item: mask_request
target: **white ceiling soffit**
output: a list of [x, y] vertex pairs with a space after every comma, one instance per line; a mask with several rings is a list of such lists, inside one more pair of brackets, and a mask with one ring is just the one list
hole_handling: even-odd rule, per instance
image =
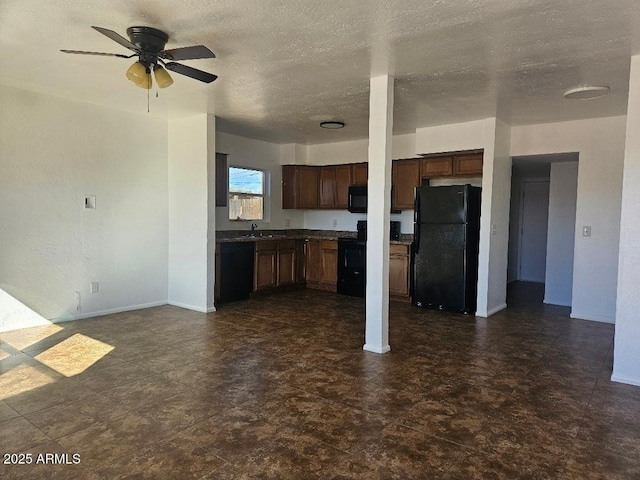
[[[151, 26], [169, 33], [168, 49], [204, 43], [218, 58], [180, 62], [219, 75], [219, 79], [208, 85], [173, 73], [174, 85], [159, 92], [159, 99], [151, 90], [151, 115], [162, 117], [184, 116], [206, 112], [218, 116], [220, 129], [278, 143], [317, 143], [365, 138], [368, 134], [368, 93], [370, 76], [388, 74], [396, 77], [394, 128], [396, 134], [415, 132], [415, 128], [497, 116], [515, 125], [625, 114], [626, 110], [630, 56], [640, 53], [640, 3], [636, 0], [479, 0], [432, 1], [414, 0], [221, 0], [155, 1], [117, 0], [54, 1], [30, 0], [2, 0], [0, 7], [0, 46], [3, 58], [0, 83], [62, 97], [147, 115], [147, 94], [124, 78], [131, 59], [63, 54], [60, 48], [128, 54], [128, 50], [90, 28], [94, 24], [125, 35], [126, 28], [135, 25]], [[605, 97], [586, 101], [566, 101], [562, 94], [569, 89], [589, 84], [610, 86], [612, 92]], [[318, 119], [344, 121], [346, 128], [333, 131], [320, 129]]]

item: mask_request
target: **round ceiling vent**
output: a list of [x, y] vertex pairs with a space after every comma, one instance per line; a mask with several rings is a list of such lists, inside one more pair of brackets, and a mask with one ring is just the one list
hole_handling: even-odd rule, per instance
[[598, 98], [606, 95], [610, 92], [610, 88], [607, 86], [583, 86], [567, 90], [564, 94], [565, 99], [573, 99], [582, 100]]
[[344, 122], [336, 121], [325, 121], [320, 123], [320, 127], [326, 129], [341, 129], [345, 127], [345, 123]]

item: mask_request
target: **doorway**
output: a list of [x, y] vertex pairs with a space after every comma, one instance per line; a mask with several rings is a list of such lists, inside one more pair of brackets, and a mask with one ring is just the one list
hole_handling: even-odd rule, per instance
[[532, 289], [543, 295], [536, 295], [538, 303], [567, 306], [571, 306], [573, 283], [573, 264], [577, 191], [578, 161], [578, 153], [543, 155], [513, 158], [509, 237], [508, 270], [507, 279], [512, 292], [514, 282], [527, 282], [532, 286], [523, 289], [519, 287], [514, 291], [528, 291]]
[[520, 218], [520, 239], [517, 280], [526, 282], [545, 283], [547, 247], [548, 217], [549, 203], [549, 178], [539, 178], [535, 179], [525, 178], [522, 182], [520, 205], [521, 205]]

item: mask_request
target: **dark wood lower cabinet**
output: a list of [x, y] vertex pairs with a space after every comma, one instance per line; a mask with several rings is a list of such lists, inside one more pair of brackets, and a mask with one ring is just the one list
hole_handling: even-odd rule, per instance
[[[287, 239], [283, 240], [260, 240], [255, 242], [254, 271], [254, 292], [275, 291], [280, 287], [305, 284], [309, 288], [335, 292], [337, 284], [338, 249], [336, 240], [300, 240]], [[408, 245], [391, 244], [390, 248], [389, 291], [391, 300], [409, 300], [410, 249]], [[221, 272], [221, 259], [220, 244], [216, 244], [216, 283], [215, 296], [217, 300], [220, 296]]]
[[336, 291], [337, 281], [337, 265], [338, 249], [336, 240], [308, 240], [306, 262], [307, 262], [306, 277], [307, 287], [310, 288], [332, 291]]
[[285, 240], [262, 240], [256, 242], [254, 274], [254, 291], [262, 291], [304, 282], [304, 241], [291, 239]]
[[293, 285], [296, 281], [296, 255], [295, 240], [287, 240], [278, 243], [277, 266], [277, 286]]
[[391, 300], [398, 300], [409, 301], [410, 269], [410, 245], [390, 244], [389, 274], [389, 292]]
[[261, 241], [256, 243], [254, 270], [254, 291], [259, 291], [274, 288], [277, 286], [278, 275], [277, 268], [278, 255], [277, 242], [273, 241]]

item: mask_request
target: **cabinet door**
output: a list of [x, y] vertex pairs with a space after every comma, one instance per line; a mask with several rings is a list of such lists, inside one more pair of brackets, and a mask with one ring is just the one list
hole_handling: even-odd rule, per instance
[[319, 168], [319, 190], [320, 194], [319, 203], [320, 208], [332, 209], [335, 205], [336, 189], [336, 172], [334, 166], [324, 166]]
[[473, 175], [481, 176], [483, 172], [483, 156], [482, 152], [477, 154], [453, 156], [453, 174], [462, 176]]
[[296, 208], [303, 209], [317, 209], [319, 201], [318, 183], [318, 168], [310, 166], [297, 166], [297, 186], [296, 191], [297, 203]]
[[337, 241], [331, 240], [321, 240], [321, 276], [320, 281], [329, 289], [335, 291], [337, 283], [337, 262], [338, 258]]
[[407, 160], [397, 160], [393, 162], [392, 171], [393, 192], [392, 205], [393, 210], [413, 209], [414, 203], [414, 189], [420, 185], [420, 159], [409, 159]]
[[308, 240], [307, 244], [306, 259], [306, 270], [305, 274], [307, 284], [317, 284], [320, 282], [321, 260], [321, 255], [320, 240]]
[[284, 165], [282, 168], [282, 209], [293, 209], [297, 208], [297, 201], [296, 188], [297, 184], [296, 180], [297, 172], [297, 166], [293, 165]]
[[368, 163], [364, 162], [361, 163], [351, 164], [351, 185], [364, 185], [368, 183]]
[[409, 295], [409, 260], [408, 247], [404, 245], [390, 245], [390, 251], [389, 274], [389, 291], [391, 295], [405, 296], [405, 297]]
[[277, 269], [278, 275], [277, 286], [288, 285], [295, 283], [296, 275], [296, 252], [295, 248], [287, 248], [283, 249], [278, 249], [278, 256]]
[[277, 271], [276, 267], [277, 257], [277, 250], [273, 249], [274, 250], [257, 250], [255, 255], [254, 278], [254, 290], [258, 291], [276, 287], [277, 277], [276, 278]]
[[452, 157], [438, 157], [434, 158], [428, 158], [422, 159], [422, 178], [435, 178], [447, 176], [451, 176], [453, 173], [453, 162]]
[[335, 203], [334, 207], [337, 209], [348, 209], [348, 188], [351, 183], [351, 165], [337, 165], [335, 168]]

